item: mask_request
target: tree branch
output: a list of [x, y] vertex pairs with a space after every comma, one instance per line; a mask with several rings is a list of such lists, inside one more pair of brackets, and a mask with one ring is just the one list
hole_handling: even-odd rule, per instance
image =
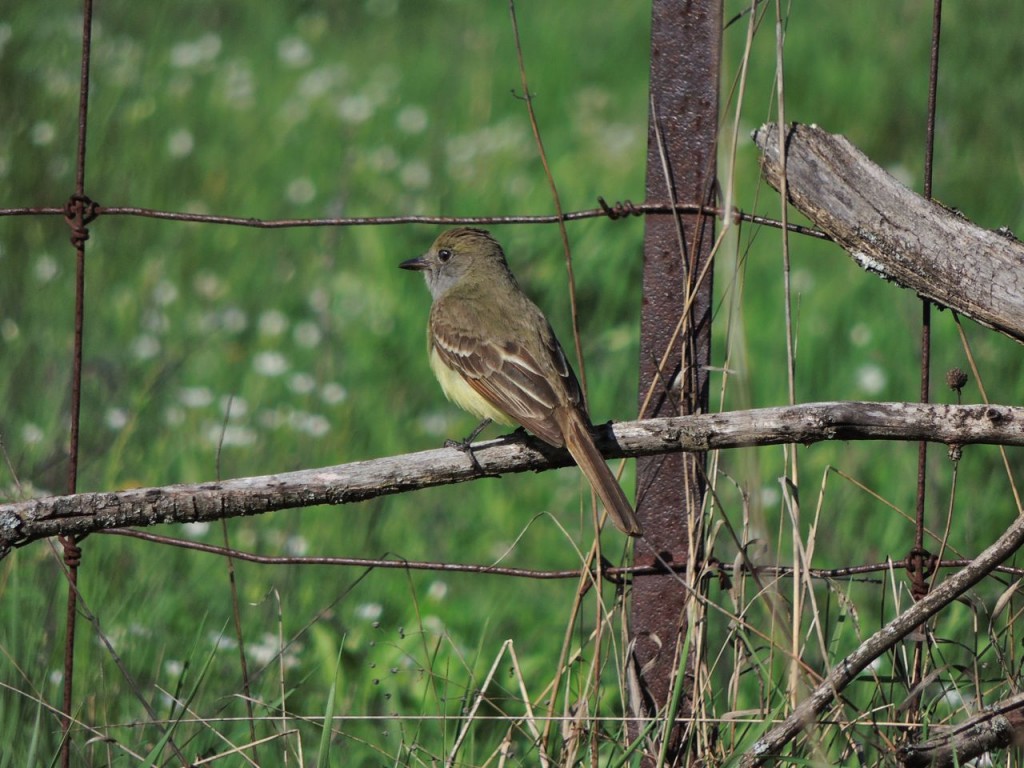
[[[790, 202], [847, 250], [860, 267], [1020, 341], [1024, 341], [1024, 244], [1011, 235], [984, 230], [957, 213], [910, 191], [841, 136], [828, 133], [815, 126], [792, 124], [786, 134], [786, 182]], [[762, 172], [768, 182], [778, 190], [781, 172], [777, 124], [768, 124], [755, 131], [753, 139], [762, 152]]]
[[[519, 433], [474, 445], [472, 458], [459, 449], [445, 448], [309, 470], [205, 483], [48, 497], [0, 505], [0, 556], [40, 538], [58, 535], [80, 535], [111, 528], [214, 520], [298, 507], [348, 504], [381, 496], [508, 473], [544, 470], [573, 464], [570, 455], [528, 435]], [[923, 440], [954, 445], [981, 443], [1024, 446], [1024, 408], [1007, 406], [856, 402], [816, 403], [736, 412], [624, 422], [597, 428], [597, 445], [608, 458], [615, 458], [789, 443], [809, 444], [829, 440]]]
[[904, 768], [952, 768], [957, 765], [965, 765], [972, 759], [990, 751], [1012, 745], [1019, 746], [1024, 743], [1024, 694], [1018, 694], [988, 707], [983, 711], [953, 726], [932, 727], [933, 736], [925, 741], [903, 746], [898, 751], [898, 757]]

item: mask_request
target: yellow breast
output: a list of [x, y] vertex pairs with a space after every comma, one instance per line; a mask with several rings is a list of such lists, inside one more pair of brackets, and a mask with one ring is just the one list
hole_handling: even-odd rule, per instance
[[506, 425], [512, 425], [516, 423], [506, 414], [497, 409], [468, 384], [461, 374], [447, 366], [442, 360], [435, 349], [431, 348], [429, 357], [430, 365], [447, 398], [464, 410], [481, 419], [490, 419], [495, 422]]

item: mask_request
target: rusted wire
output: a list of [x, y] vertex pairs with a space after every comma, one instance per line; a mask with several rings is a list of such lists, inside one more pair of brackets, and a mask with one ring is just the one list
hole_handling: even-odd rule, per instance
[[[85, 243], [88, 238], [87, 224], [95, 217], [95, 208], [85, 195], [85, 167], [92, 24], [92, 0], [83, 0], [82, 49], [78, 117], [78, 129], [75, 164], [76, 171], [75, 191], [62, 212], [71, 230], [71, 242], [75, 250], [75, 302], [71, 381], [69, 455], [67, 481], [67, 493], [74, 494], [77, 489], [81, 397], [85, 286]], [[65, 621], [65, 639], [63, 673], [61, 767], [70, 767], [74, 669], [74, 647], [76, 630], [78, 569], [83, 555], [76, 537], [60, 537], [68, 583]]]
[[[168, 537], [135, 529], [111, 529], [100, 535], [116, 535], [139, 539], [153, 543], [227, 557], [260, 565], [312, 565], [411, 570], [474, 574], [546, 580], [578, 579], [582, 574], [578, 568], [548, 570], [479, 564], [469, 564], [434, 561], [412, 561], [399, 558], [363, 558], [328, 556], [268, 556], [199, 542]], [[901, 565], [905, 565], [907, 561], [886, 561], [877, 563], [831, 568], [811, 568], [805, 570], [811, 578], [819, 579], [879, 582], [875, 579], [860, 578], [873, 574], [886, 572]], [[746, 576], [755, 573], [779, 577], [790, 576], [794, 570], [792, 566], [758, 565], [754, 570], [710, 557], [706, 565], [708, 575]], [[607, 564], [601, 568], [602, 575], [617, 583], [629, 576], [685, 571], [685, 564], [670, 569], [662, 565], [646, 565], [614, 566]], [[932, 573], [936, 568], [961, 568], [971, 563], [971, 559], [952, 559], [937, 561], [933, 557], [929, 564]], [[1016, 578], [1024, 576], [1024, 568], [997, 566], [994, 571]]]
[[[915, 543], [907, 557], [906, 566], [911, 582], [911, 593], [918, 602], [928, 595], [930, 579], [937, 556], [924, 549], [927, 476], [927, 441], [921, 441], [918, 446], [917, 483], [915, 502]], [[926, 131], [923, 192], [925, 198], [932, 199], [932, 173], [934, 153], [934, 138], [941, 24], [941, 0], [934, 0]], [[930, 401], [931, 329], [931, 301], [923, 297], [920, 346], [921, 350], [920, 379], [920, 402], [925, 403]], [[916, 645], [911, 690], [917, 690], [924, 673], [924, 640], [919, 640]], [[917, 693], [908, 700], [912, 718], [915, 717], [920, 698]]]
[[931, 199], [932, 195], [933, 167], [938, 79], [941, 27], [942, 0], [934, 0], [928, 97], [923, 192], [926, 198]]
[[[557, 215], [524, 215], [458, 217], [423, 215], [317, 218], [305, 219], [267, 219], [157, 210], [139, 207], [93, 205], [94, 215], [131, 216], [181, 222], [214, 224], [266, 229], [424, 224], [446, 225], [554, 224], [560, 220], [575, 221], [598, 218], [617, 219], [654, 214], [704, 214], [723, 218], [727, 216], [734, 222], [746, 222], [768, 227], [781, 228], [785, 225], [779, 220], [734, 209], [727, 211], [719, 207], [694, 204], [677, 204], [652, 202], [634, 203], [627, 201], [610, 204], [602, 197], [598, 197], [599, 207], [567, 212], [561, 217]], [[62, 215], [66, 208], [40, 207], [0, 208], [0, 216]], [[788, 231], [823, 240], [832, 240], [829, 235], [812, 227], [791, 224], [784, 226]]]
[[[925, 198], [932, 199], [932, 188], [935, 129], [940, 42], [942, 0], [934, 0], [926, 131], [923, 191]], [[930, 401], [931, 301], [922, 299], [921, 361], [921, 378], [920, 399], [923, 404]], [[926, 493], [926, 474], [927, 442], [919, 442], [916, 504], [916, 525], [914, 551], [923, 552], [925, 520], [924, 516]], [[915, 591], [921, 591], [922, 597], [927, 591], [927, 583], [915, 583]], [[914, 573], [921, 574], [920, 568]]]

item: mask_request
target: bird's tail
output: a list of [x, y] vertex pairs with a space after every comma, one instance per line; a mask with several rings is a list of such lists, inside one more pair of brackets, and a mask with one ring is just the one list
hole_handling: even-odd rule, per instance
[[638, 521], [630, 504], [616, 479], [596, 446], [590, 433], [589, 425], [581, 413], [575, 409], [564, 411], [565, 416], [562, 429], [566, 447], [577, 463], [606, 508], [612, 520], [619, 529], [630, 536], [640, 536], [642, 532]]

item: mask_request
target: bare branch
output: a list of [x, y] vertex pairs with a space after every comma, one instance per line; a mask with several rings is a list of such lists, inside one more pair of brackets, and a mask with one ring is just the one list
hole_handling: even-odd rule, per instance
[[[914, 193], [873, 162], [842, 136], [830, 134], [814, 126], [795, 124], [789, 127], [786, 139], [786, 175], [789, 200], [850, 253], [859, 266], [1020, 341], [1024, 339], [1024, 244], [1010, 235], [979, 228], [958, 213]], [[763, 153], [762, 170], [767, 181], [778, 190], [780, 183], [778, 125], [768, 124], [754, 132], [754, 140]]]
[[899, 761], [906, 768], [951, 768], [957, 765], [964, 765], [974, 758], [993, 750], [1024, 743], [1024, 694], [1018, 694], [989, 707], [972, 717], [951, 727], [931, 727], [933, 736], [925, 741], [904, 746], [898, 752]]
[[[0, 505], [0, 556], [37, 539], [57, 535], [84, 535], [90, 532], [124, 527], [214, 520], [307, 506], [348, 504], [390, 494], [515, 472], [538, 471], [571, 465], [571, 456], [527, 435], [516, 434], [474, 445], [472, 459], [459, 449], [445, 448], [315, 469], [213, 482], [50, 497]], [[597, 428], [597, 445], [608, 458], [615, 458], [789, 443], [807, 444], [829, 440], [926, 440], [953, 445], [981, 443], [1024, 446], [1024, 408], [987, 405], [948, 405], [843, 401], [620, 423]]]

